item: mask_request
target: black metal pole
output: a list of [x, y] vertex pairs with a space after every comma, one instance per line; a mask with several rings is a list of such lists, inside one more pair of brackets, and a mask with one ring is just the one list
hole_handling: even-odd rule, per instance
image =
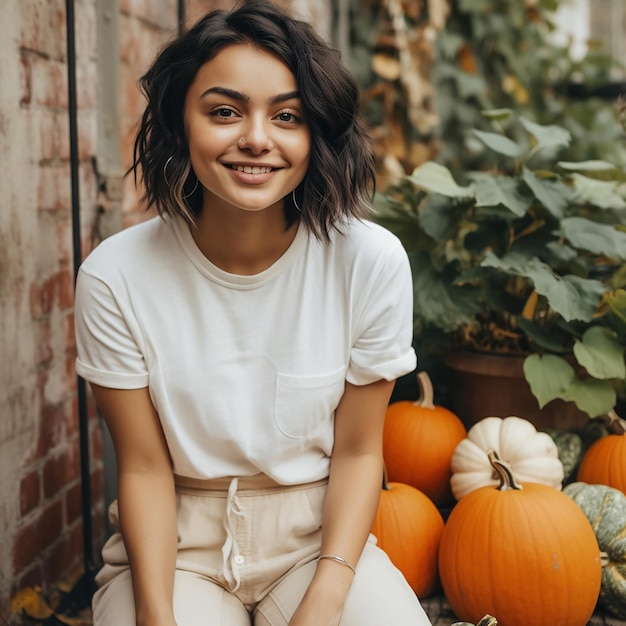
[[178, 0], [178, 34], [181, 35], [184, 33], [185, 29], [186, 12], [185, 11], [185, 0]]
[[[76, 79], [75, 24], [74, 0], [66, 0], [67, 65], [68, 91], [71, 194], [71, 200], [74, 278], [76, 278], [82, 257], [80, 213], [78, 135], [77, 110]], [[83, 530], [83, 557], [85, 574], [89, 573], [93, 568], [93, 541], [91, 507], [91, 486], [88, 426], [88, 416], [86, 382], [78, 375], [77, 383], [79, 430], [81, 470], [81, 483]]]

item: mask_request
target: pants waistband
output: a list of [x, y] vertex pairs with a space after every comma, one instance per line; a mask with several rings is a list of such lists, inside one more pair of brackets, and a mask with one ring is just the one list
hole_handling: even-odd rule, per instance
[[[280, 490], [284, 491], [305, 489], [323, 485], [328, 482], [328, 478], [323, 479], [309, 483], [290, 485], [284, 485], [277, 482], [265, 474], [260, 473], [252, 476], [247, 476], [237, 477], [238, 481], [237, 492], [240, 495], [244, 495], [248, 492], [256, 492], [259, 490]], [[181, 492], [221, 492], [226, 496], [232, 482], [235, 477], [222, 477], [214, 479], [199, 479], [174, 475], [176, 491]]]

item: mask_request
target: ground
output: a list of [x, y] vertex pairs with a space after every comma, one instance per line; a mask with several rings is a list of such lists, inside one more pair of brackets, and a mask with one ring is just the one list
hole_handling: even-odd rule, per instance
[[[440, 595], [436, 595], [422, 600], [422, 604], [432, 623], [432, 626], [450, 626], [457, 620], [444, 597]], [[599, 612], [596, 612], [586, 626], [626, 626], [626, 621], [605, 615]]]
[[[25, 603], [25, 608], [14, 615], [14, 619], [9, 622], [10, 626], [92, 626], [90, 606], [90, 596], [93, 590], [93, 580], [89, 577], [82, 577], [70, 592], [65, 595], [61, 594], [56, 608], [51, 607], [49, 602], [42, 603], [49, 608], [38, 615], [37, 611], [42, 610], [42, 605], [33, 601], [37, 596], [37, 590], [29, 597], [30, 603]], [[431, 621], [433, 626], [450, 626], [458, 621], [443, 595], [434, 595], [421, 600], [424, 608]], [[592, 617], [586, 626], [626, 626], [626, 621], [610, 616], [598, 611]], [[40, 619], [32, 616], [39, 615]]]

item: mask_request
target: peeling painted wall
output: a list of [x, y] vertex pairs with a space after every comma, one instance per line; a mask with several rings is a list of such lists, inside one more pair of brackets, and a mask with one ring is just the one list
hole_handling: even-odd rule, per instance
[[30, 290], [37, 277], [38, 265], [38, 247], [36, 203], [38, 174], [32, 146], [41, 151], [40, 141], [28, 119], [22, 115], [20, 100], [23, 95], [23, 69], [16, 53], [16, 25], [20, 23], [20, 11], [17, 3], [9, 3], [0, 22], [0, 85], [13, 85], [13, 89], [0, 89], [0, 196], [2, 204], [0, 211], [0, 356], [0, 482], [0, 526], [3, 530], [0, 537], [0, 607], [6, 601], [13, 574], [11, 553], [12, 541], [20, 513], [20, 483], [24, 458], [29, 456], [36, 440], [40, 409], [38, 394], [38, 373], [35, 365], [39, 357], [36, 338], [37, 327], [31, 316]]

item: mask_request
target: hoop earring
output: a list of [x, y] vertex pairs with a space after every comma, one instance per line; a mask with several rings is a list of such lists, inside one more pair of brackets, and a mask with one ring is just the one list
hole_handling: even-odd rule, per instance
[[196, 191], [198, 187], [199, 181], [199, 180], [196, 175], [196, 181], [193, 189], [187, 194], [182, 196], [183, 199], [185, 200], [192, 196]]
[[297, 202], [295, 192], [296, 191], [295, 188], [292, 191], [292, 201], [298, 213], [301, 213], [302, 211], [300, 207]]
[[172, 154], [166, 161], [163, 168], [163, 176], [167, 186], [171, 191], [171, 186], [167, 177], [167, 168], [169, 164], [173, 158]]

